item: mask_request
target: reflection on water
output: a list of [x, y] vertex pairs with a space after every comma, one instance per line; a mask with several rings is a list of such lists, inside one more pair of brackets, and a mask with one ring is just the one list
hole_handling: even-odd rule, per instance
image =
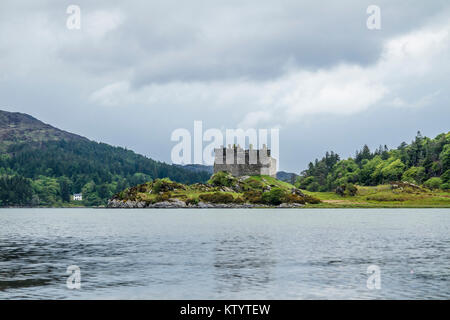
[[240, 292], [244, 288], [262, 287], [268, 284], [272, 279], [272, 269], [275, 264], [272, 249], [272, 244], [269, 237], [265, 236], [258, 237], [254, 236], [238, 236], [228, 239], [224, 239], [216, 241], [214, 267], [214, 275], [216, 279], [217, 291], [221, 293], [230, 291], [235, 292]]
[[[360, 210], [225, 210], [157, 210], [41, 209], [0, 209], [0, 299], [70, 299], [77, 298], [200, 299], [372, 299], [450, 299], [450, 209]], [[368, 265], [381, 267], [382, 290], [369, 290], [366, 286]], [[81, 290], [70, 290], [66, 287], [67, 269], [72, 264], [81, 268]]]

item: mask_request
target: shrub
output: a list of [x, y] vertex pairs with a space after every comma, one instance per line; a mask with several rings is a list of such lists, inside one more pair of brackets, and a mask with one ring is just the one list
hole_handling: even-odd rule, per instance
[[307, 188], [310, 184], [314, 182], [314, 177], [311, 176], [307, 177], [303, 177], [301, 176], [297, 178], [296, 187], [303, 189], [307, 189]]
[[186, 205], [197, 205], [199, 201], [198, 198], [189, 198], [185, 200]]
[[319, 190], [320, 186], [317, 182], [312, 182], [312, 183], [308, 185], [306, 189], [309, 191], [313, 192], [317, 192]]
[[222, 172], [217, 172], [217, 173], [213, 175], [209, 181], [209, 183], [215, 186], [220, 186], [231, 187], [235, 181], [236, 180], [233, 176], [226, 172], [220, 171]]
[[305, 200], [304, 197], [294, 194], [287, 194], [285, 197], [284, 202], [290, 203], [294, 203], [305, 204]]
[[240, 197], [236, 197], [234, 200], [234, 203], [241, 204], [243, 204], [245, 202], [243, 198], [239, 196]]
[[243, 193], [243, 197], [246, 202], [252, 203], [254, 204], [263, 203], [262, 197], [262, 192], [253, 190], [251, 190]]
[[170, 192], [163, 192], [165, 193], [158, 194], [156, 197], [156, 202], [160, 202], [167, 201], [169, 200], [171, 196]]
[[178, 189], [186, 190], [185, 189], [187, 188], [182, 184], [174, 182], [167, 178], [163, 178], [165, 179], [156, 179], [152, 184], [152, 193], [155, 194], [162, 192], [166, 192], [171, 191]]
[[316, 204], [321, 203], [321, 200], [317, 198], [310, 195], [305, 194], [304, 199], [306, 203], [312, 204]]
[[199, 199], [205, 202], [216, 203], [229, 203], [234, 202], [234, 198], [231, 194], [227, 193], [219, 192], [214, 192], [216, 193], [208, 194], [210, 193], [204, 194], [200, 194]]
[[355, 196], [357, 192], [357, 188], [352, 184], [350, 183], [346, 183], [348, 184], [341, 185], [336, 188], [335, 193], [341, 196]]
[[439, 189], [442, 183], [442, 181], [441, 179], [437, 177], [435, 177], [428, 179], [424, 184], [424, 186], [430, 189]]
[[267, 204], [274, 205], [278, 205], [282, 203], [285, 196], [285, 191], [279, 188], [272, 188], [270, 191], [263, 193], [261, 197], [263, 202]]

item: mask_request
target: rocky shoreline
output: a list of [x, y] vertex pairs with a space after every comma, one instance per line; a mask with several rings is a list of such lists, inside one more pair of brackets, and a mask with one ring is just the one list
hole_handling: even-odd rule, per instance
[[198, 209], [217, 208], [300, 208], [305, 206], [303, 204], [295, 203], [283, 203], [277, 206], [273, 206], [261, 204], [252, 204], [246, 203], [242, 204], [232, 203], [225, 203], [221, 204], [215, 203], [206, 203], [201, 201], [196, 204], [186, 204], [185, 202], [178, 199], [169, 199], [169, 201], [165, 201], [154, 203], [148, 203], [144, 201], [122, 200], [112, 199], [108, 201], [107, 208], [130, 208], [128, 209], [137, 208], [194, 208]]

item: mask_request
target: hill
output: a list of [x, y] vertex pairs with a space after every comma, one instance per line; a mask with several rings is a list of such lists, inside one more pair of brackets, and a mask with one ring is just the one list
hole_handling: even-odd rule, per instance
[[15, 112], [8, 112], [0, 110], [0, 152], [5, 153], [10, 145], [24, 143], [32, 143], [50, 141], [57, 141], [64, 140], [68, 141], [83, 140], [87, 140], [86, 138], [56, 128], [42, 122], [27, 114]]
[[145, 208], [149, 207], [166, 208], [192, 207], [196, 208], [233, 207], [298, 207], [308, 204], [317, 204], [321, 201], [312, 196], [305, 194], [290, 184], [266, 175], [235, 177], [225, 172], [218, 172], [205, 184], [199, 183], [188, 185], [173, 182], [168, 179], [158, 179], [154, 181], [126, 189], [114, 195], [108, 203], [108, 207], [121, 208]]
[[[120, 147], [114, 147], [104, 143], [98, 143], [81, 136], [58, 129], [42, 122], [26, 114], [0, 111], [0, 206], [23, 205], [43, 205], [47, 206], [82, 205], [103, 205], [115, 193], [128, 187], [155, 179], [168, 177], [173, 180], [182, 183], [206, 182], [210, 175], [205, 172], [195, 172], [176, 166], [153, 160]], [[83, 192], [83, 203], [70, 201], [70, 194]]]

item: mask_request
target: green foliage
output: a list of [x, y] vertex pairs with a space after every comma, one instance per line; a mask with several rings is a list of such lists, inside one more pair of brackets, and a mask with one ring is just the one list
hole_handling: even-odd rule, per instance
[[354, 184], [348, 183], [347, 184], [341, 185], [336, 188], [335, 193], [341, 196], [355, 196], [357, 193], [357, 189]]
[[261, 191], [254, 190], [244, 191], [243, 196], [244, 200], [247, 202], [255, 204], [259, 204], [263, 203], [262, 196], [262, 191]]
[[28, 205], [30, 205], [32, 200], [32, 187], [29, 179], [19, 176], [0, 176], [0, 206]]
[[265, 203], [271, 205], [278, 205], [282, 203], [285, 196], [285, 192], [283, 189], [279, 188], [272, 188], [271, 190], [262, 194], [261, 198], [264, 204]]
[[415, 166], [411, 167], [403, 173], [402, 177], [402, 181], [405, 181], [417, 184], [422, 184], [426, 175], [424, 167], [413, 167]]
[[185, 201], [186, 205], [197, 205], [199, 201], [198, 198], [192, 197], [191, 198], [187, 198]]
[[[421, 184], [433, 178], [443, 176], [450, 168], [450, 133], [441, 134], [432, 139], [422, 136], [419, 131], [417, 135], [410, 145], [404, 142], [396, 149], [390, 150], [385, 146], [381, 146], [372, 153], [366, 144], [361, 151], [357, 151], [354, 159], [340, 160], [337, 154], [327, 152], [321, 160], [317, 159], [309, 164], [307, 169], [302, 172], [295, 183], [296, 187], [310, 191], [331, 191], [351, 183], [363, 186], [373, 186], [402, 180], [417, 184]], [[442, 177], [442, 188], [448, 186], [448, 178]], [[345, 193], [345, 189], [338, 189], [338, 193]], [[437, 184], [436, 179], [434, 179], [433, 186]]]
[[285, 194], [284, 201], [282, 202], [291, 203], [305, 204], [305, 198], [301, 196], [294, 194], [287, 194], [286, 196]]
[[304, 197], [305, 202], [311, 204], [317, 204], [321, 203], [321, 200], [313, 196], [305, 194]]
[[441, 160], [443, 170], [445, 171], [450, 169], [450, 144], [448, 144], [444, 146], [442, 151], [439, 156], [440, 162]]
[[394, 181], [399, 180], [402, 175], [405, 168], [405, 166], [401, 160], [399, 159], [390, 158], [389, 160], [388, 158], [388, 165], [383, 167], [381, 170], [382, 176], [383, 174], [384, 181]]
[[428, 179], [424, 184], [424, 186], [430, 189], [439, 189], [441, 187], [442, 183], [442, 182], [441, 178], [435, 177]]
[[165, 192], [158, 194], [156, 197], [156, 202], [160, 202], [167, 201], [171, 198], [171, 193], [169, 192]]
[[[69, 202], [73, 193], [83, 193], [83, 204], [89, 206], [104, 205], [111, 196], [131, 186], [140, 184], [155, 179], [168, 177], [176, 182], [187, 183], [205, 182], [210, 177], [207, 172], [194, 172], [178, 166], [173, 166], [147, 158], [125, 149], [91, 141], [80, 137], [72, 140], [46, 141], [19, 143], [9, 143], [8, 146], [3, 146], [7, 153], [0, 155], [0, 175], [20, 176], [31, 180], [33, 205], [39, 205], [50, 206]], [[0, 205], [10, 205], [15, 203], [8, 200]], [[17, 206], [23, 203], [17, 201]]]
[[218, 172], [211, 176], [210, 180], [207, 182], [215, 186], [221, 186], [230, 187], [238, 180], [230, 174], [226, 172], [220, 171], [222, 172]]
[[319, 190], [320, 186], [318, 182], [315, 181], [311, 183], [305, 188], [309, 191], [314, 192], [320, 191]]

